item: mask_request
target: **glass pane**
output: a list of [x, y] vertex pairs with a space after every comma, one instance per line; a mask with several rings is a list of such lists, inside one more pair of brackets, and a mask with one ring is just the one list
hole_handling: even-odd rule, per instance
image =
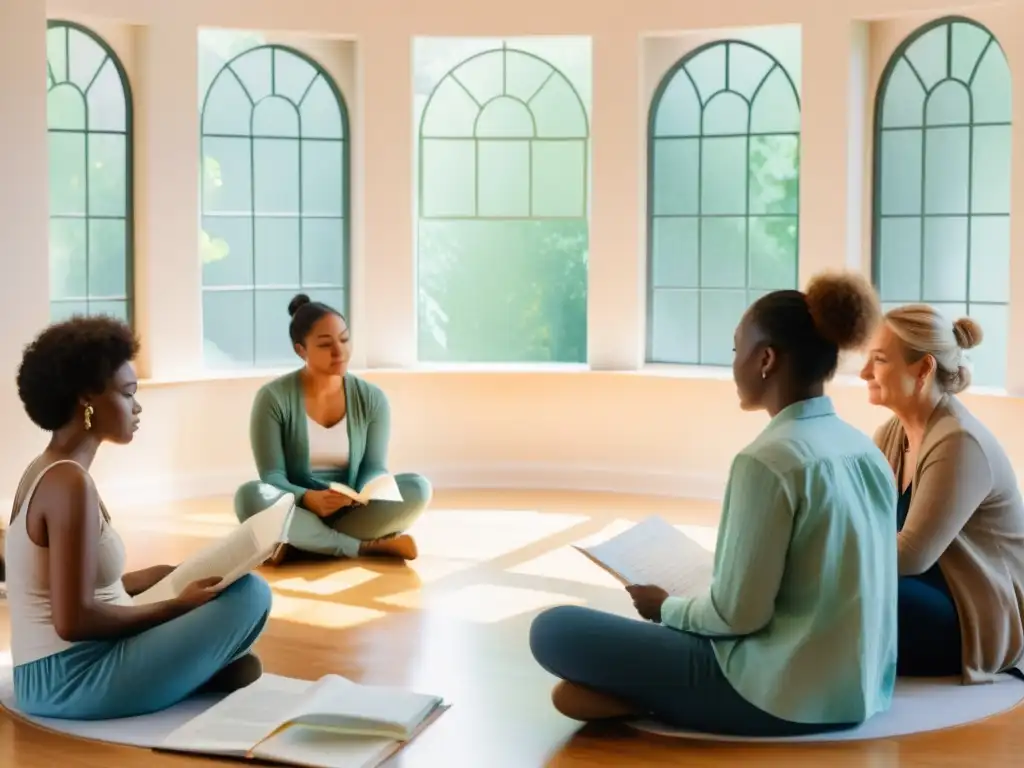
[[272, 77], [272, 49], [268, 47], [261, 47], [249, 51], [232, 61], [230, 65], [253, 102], [258, 103], [267, 96], [271, 95]]
[[922, 223], [920, 217], [883, 219], [879, 223], [877, 265], [878, 288], [882, 302], [912, 303], [921, 301]]
[[795, 136], [759, 136], [750, 138], [749, 151], [749, 209], [751, 214], [797, 214], [799, 206], [799, 138]]
[[505, 62], [505, 93], [526, 102], [537, 92], [544, 82], [552, 73], [551, 67], [541, 59], [521, 52], [507, 50]]
[[880, 213], [885, 215], [920, 214], [922, 203], [921, 197], [922, 185], [922, 152], [923, 132], [918, 130], [883, 131], [880, 137], [881, 149], [879, 190], [880, 194]]
[[970, 83], [979, 59], [991, 37], [989, 33], [975, 24], [961, 23], [953, 23], [952, 28], [952, 57], [950, 75], [955, 78], [965, 83]]
[[111, 297], [122, 297], [128, 294], [125, 222], [122, 220], [90, 220], [88, 226], [89, 230], [88, 289], [90, 296]]
[[253, 284], [253, 244], [252, 237], [253, 223], [250, 217], [205, 217], [203, 221], [204, 241], [208, 239], [201, 247], [201, 256], [203, 267], [202, 286], [241, 285], [247, 286]]
[[207, 95], [202, 112], [202, 134], [209, 135], [249, 136], [250, 131], [250, 121], [253, 105], [243, 88], [230, 69], [223, 69], [215, 79]]
[[476, 132], [477, 137], [519, 137], [528, 138], [534, 135], [533, 118], [528, 108], [521, 102], [508, 98], [499, 97], [488, 103], [481, 112], [477, 121]]
[[303, 138], [327, 138], [340, 139], [345, 137], [342, 115], [342, 109], [337, 96], [322, 74], [311, 85], [301, 105], [301, 126]]
[[75, 130], [86, 130], [86, 114], [85, 103], [82, 96], [72, 85], [58, 85], [49, 92], [47, 99], [47, 126], [52, 129]]
[[255, 366], [268, 368], [293, 364], [297, 359], [288, 334], [288, 323], [287, 306], [294, 294], [295, 290], [260, 290], [255, 293]]
[[966, 297], [965, 283], [968, 271], [967, 266], [968, 229], [966, 217], [943, 217], [924, 220], [924, 265], [922, 291], [925, 301], [936, 302], [963, 301]]
[[701, 265], [700, 284], [702, 288], [716, 287], [735, 288], [745, 288], [748, 282], [747, 275], [747, 224], [744, 218], [704, 218], [701, 223], [702, 230], [700, 243]]
[[746, 135], [748, 128], [748, 111], [746, 102], [738, 95], [728, 92], [721, 92], [713, 98], [704, 108], [702, 133], [706, 136], [725, 135]]
[[706, 103], [713, 95], [726, 87], [726, 46], [723, 42], [706, 47], [686, 61], [685, 67], [692, 78], [700, 95], [702, 103]]
[[537, 135], [541, 138], [586, 138], [588, 134], [587, 119], [580, 99], [567, 80], [561, 74], [555, 74], [540, 90], [530, 103], [537, 129]]
[[702, 160], [700, 176], [702, 214], [744, 214], [747, 210], [748, 140], [744, 138], [727, 138], [705, 139], [702, 143]]
[[926, 110], [926, 122], [928, 126], [966, 124], [971, 121], [971, 111], [970, 94], [963, 84], [949, 80], [937, 86], [928, 99]]
[[302, 219], [302, 275], [304, 284], [347, 285], [347, 255], [345, 247], [345, 221], [341, 219]]
[[530, 143], [526, 141], [496, 141], [480, 140], [477, 149], [479, 197], [478, 217], [525, 217], [530, 215]]
[[669, 288], [698, 287], [699, 219], [694, 218], [653, 218], [651, 229], [651, 282], [653, 288]]
[[252, 119], [252, 134], [256, 136], [277, 137], [299, 137], [299, 117], [298, 112], [294, 105], [284, 99], [276, 97], [270, 97], [259, 103], [254, 109]]
[[972, 378], [972, 385], [1003, 388], [1006, 383], [1006, 370], [1009, 328], [1009, 307], [1002, 305], [976, 304], [971, 307], [970, 314], [982, 327], [984, 334], [984, 341], [977, 347], [967, 352], [968, 360], [973, 363]]
[[68, 28], [64, 26], [58, 26], [47, 29], [47, 60], [55, 81], [60, 82], [68, 79], [67, 56], [67, 40]]
[[492, 50], [472, 57], [460, 64], [453, 74], [455, 78], [472, 96], [478, 104], [482, 105], [502, 93], [502, 86], [504, 77], [505, 59], [501, 50]]
[[731, 366], [734, 358], [733, 348], [735, 331], [748, 305], [746, 291], [715, 291], [703, 293], [701, 304], [700, 336], [701, 340], [701, 362], [706, 365]]
[[86, 251], [86, 222], [81, 219], [56, 219], [50, 221], [49, 232], [50, 299], [72, 298], [84, 298], [87, 294]]
[[108, 58], [100, 70], [87, 95], [89, 115], [89, 126], [90, 130], [113, 131], [127, 131], [126, 110], [126, 96], [120, 76], [112, 60]]
[[345, 172], [343, 165], [344, 143], [332, 141], [303, 141], [301, 146], [302, 160], [302, 210], [304, 214], [340, 216], [344, 214], [343, 199]]
[[424, 140], [421, 145], [420, 194], [422, 216], [473, 216], [476, 212], [476, 173], [475, 142], [471, 140], [456, 141]]
[[[298, 218], [264, 218], [256, 217], [255, 222], [254, 259], [254, 281], [257, 286], [283, 285], [294, 286], [300, 283], [300, 235]], [[302, 243], [303, 251], [306, 243]]]
[[51, 301], [51, 312], [50, 314], [51, 322], [56, 323], [71, 319], [74, 316], [88, 315], [88, 304], [84, 302]]
[[929, 130], [926, 137], [925, 182], [925, 213], [962, 214], [969, 212], [968, 204], [970, 156], [969, 152], [970, 128], [943, 128]]
[[700, 168], [698, 153], [701, 141], [694, 139], [656, 139], [653, 143], [653, 160], [651, 169], [653, 193], [652, 207], [655, 214], [696, 214], [698, 210], [698, 199]]
[[738, 43], [729, 44], [729, 88], [741, 94], [748, 100], [752, 98], [757, 88], [768, 74], [775, 62], [771, 57], [764, 52], [752, 46]]
[[926, 89], [930, 89], [947, 76], [947, 60], [949, 25], [943, 24], [932, 29], [919, 36], [907, 49], [906, 56], [921, 78]]
[[698, 292], [683, 290], [655, 290], [652, 297], [651, 326], [648, 331], [650, 335], [650, 362], [678, 364], [700, 364], [697, 330], [698, 326]]
[[294, 104], [299, 104], [317, 75], [317, 70], [302, 58], [282, 50], [275, 50], [274, 55], [274, 93], [287, 99]]
[[700, 135], [701, 106], [696, 90], [683, 69], [677, 69], [661, 95], [656, 107], [652, 130], [655, 136], [696, 136]]
[[970, 231], [970, 302], [1009, 302], [1010, 263], [1010, 216], [976, 216], [971, 218]]
[[532, 151], [533, 176], [532, 197], [532, 215], [539, 217], [586, 217], [588, 213], [586, 204], [588, 183], [587, 170], [586, 144], [585, 140], [548, 142], [542, 140], [533, 142]]
[[49, 173], [50, 211], [51, 215], [66, 215], [70, 214], [85, 215], [86, 205], [85, 134], [50, 132], [48, 136], [49, 142]]
[[126, 211], [127, 177], [125, 136], [117, 134], [90, 134], [88, 138], [89, 156], [88, 190], [89, 194], [89, 213], [93, 216], [124, 216]]
[[421, 126], [421, 135], [425, 137], [473, 137], [476, 118], [480, 108], [467, 92], [452, 77], [446, 77], [433, 91], [425, 108]]
[[800, 129], [800, 109], [794, 87], [784, 69], [780, 65], [769, 75], [754, 99], [751, 109], [751, 131], [755, 133], [797, 133]]
[[279, 140], [257, 139], [253, 141], [254, 161], [254, 211], [265, 213], [294, 214], [299, 212], [300, 183], [299, 176], [299, 140]]
[[202, 207], [205, 212], [250, 212], [253, 206], [252, 193], [252, 185], [251, 142], [247, 139], [229, 139], [207, 138], [202, 141], [203, 163], [203, 196]]
[[344, 317], [348, 317], [349, 310], [348, 303], [348, 295], [344, 290], [338, 289], [318, 288], [320, 289], [310, 289], [305, 292], [310, 296], [311, 300], [324, 303], [341, 313]]
[[[234, 291], [203, 291], [203, 304], [204, 365], [209, 368], [218, 369], [248, 367], [253, 364], [254, 346], [254, 329], [253, 325], [254, 299], [252, 290]], [[287, 323], [287, 313], [281, 307], [282, 325]]]
[[993, 41], [980, 63], [972, 84], [972, 93], [974, 100], [974, 119], [976, 123], [1001, 122], [1009, 123], [1011, 119], [1012, 98], [1011, 75], [1004, 53], [997, 43]]
[[1011, 136], [1012, 130], [1010, 126], [992, 126], [974, 128], [972, 180], [971, 178], [971, 210], [975, 213], [989, 213], [1010, 214], [1011, 176]]
[[92, 37], [78, 30], [68, 30], [69, 56], [68, 60], [69, 70], [69, 79], [76, 84], [84, 91], [92, 81], [106, 57], [105, 51]]
[[114, 318], [123, 322], [129, 322], [127, 301], [123, 300], [104, 300], [102, 301], [93, 301], [89, 302], [88, 311], [90, 315], [103, 315]]
[[797, 286], [798, 221], [797, 217], [770, 216], [749, 219], [749, 287], [767, 290], [791, 289]]
[[885, 86], [881, 122], [882, 128], [903, 127], [917, 127], [923, 125], [925, 92], [919, 80], [905, 59], [901, 57], [894, 66]]

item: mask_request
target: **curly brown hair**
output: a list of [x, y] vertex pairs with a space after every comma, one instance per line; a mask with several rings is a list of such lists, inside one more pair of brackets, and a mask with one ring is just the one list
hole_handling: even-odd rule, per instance
[[139, 343], [131, 329], [121, 321], [105, 316], [75, 316], [68, 320], [50, 325], [25, 348], [17, 376], [17, 385], [19, 396], [30, 419], [43, 430], [54, 431], [66, 425], [71, 420], [82, 396], [100, 394], [121, 366], [133, 360], [138, 353]]

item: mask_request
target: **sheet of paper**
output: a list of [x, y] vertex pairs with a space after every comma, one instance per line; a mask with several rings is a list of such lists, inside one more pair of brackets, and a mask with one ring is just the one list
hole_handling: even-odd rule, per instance
[[329, 487], [333, 490], [354, 499], [360, 503], [365, 504], [373, 500], [401, 502], [403, 498], [394, 477], [388, 473], [373, 478], [367, 482], [361, 493], [356, 491], [348, 486], [340, 483], [330, 483]]
[[575, 548], [627, 585], [652, 585], [660, 587], [672, 595], [686, 597], [703, 595], [711, 588], [714, 558], [712, 554], [683, 533], [656, 516], [644, 520], [617, 536], [595, 545]]
[[345, 736], [314, 728], [292, 727], [268, 739], [255, 750], [254, 755], [262, 760], [310, 768], [375, 768], [397, 750], [400, 744], [389, 738]]
[[245, 754], [282, 724], [287, 712], [294, 711], [314, 683], [271, 675], [264, 675], [254, 683], [231, 694], [195, 718], [171, 733], [160, 748], [175, 751], [226, 754]]
[[175, 598], [191, 583], [197, 580], [216, 576], [223, 579], [216, 589], [223, 589], [261, 565], [271, 555], [277, 544], [285, 539], [287, 528], [294, 506], [294, 498], [289, 493], [269, 508], [250, 518], [233, 530], [224, 538], [209, 545], [187, 559], [166, 577], [148, 590], [135, 597], [133, 601], [135, 605], [144, 605]]
[[398, 739], [407, 739], [441, 702], [441, 698], [394, 687], [360, 685], [339, 676], [329, 675], [320, 679], [303, 698], [293, 718], [302, 723], [329, 727], [336, 724], [343, 728], [362, 731], [366, 735], [385, 735]]

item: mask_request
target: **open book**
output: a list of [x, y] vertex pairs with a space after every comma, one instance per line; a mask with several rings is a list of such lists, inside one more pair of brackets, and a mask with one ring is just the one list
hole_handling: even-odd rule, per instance
[[671, 595], [682, 597], [698, 596], [707, 592], [711, 587], [714, 559], [714, 555], [682, 532], [656, 516], [644, 520], [620, 534], [596, 545], [574, 547], [625, 585], [649, 585], [661, 587]]
[[394, 477], [389, 474], [381, 474], [368, 481], [361, 492], [355, 490], [344, 484], [333, 482], [329, 484], [330, 489], [346, 496], [364, 505], [371, 501], [375, 500], [401, 502], [403, 498]]
[[249, 686], [234, 692], [170, 734], [160, 746], [163, 750], [259, 760], [311, 768], [373, 768], [386, 760], [447, 709], [441, 698], [392, 688], [365, 686], [334, 675], [328, 675], [314, 682], [291, 679], [267, 674]]
[[288, 528], [294, 507], [294, 496], [286, 493], [272, 506], [251, 517], [234, 529], [224, 538], [211, 544], [182, 562], [170, 574], [146, 591], [134, 597], [133, 601], [137, 606], [176, 598], [191, 582], [216, 576], [223, 580], [214, 588], [219, 591], [263, 564], [271, 555], [279, 543], [286, 542]]

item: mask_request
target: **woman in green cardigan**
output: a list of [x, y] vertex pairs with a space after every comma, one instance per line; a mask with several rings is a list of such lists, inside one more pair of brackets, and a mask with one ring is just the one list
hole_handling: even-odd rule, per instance
[[370, 480], [385, 473], [390, 429], [390, 412], [387, 398], [379, 388], [347, 372], [352, 337], [345, 319], [336, 310], [301, 293], [289, 303], [290, 337], [305, 366], [263, 385], [256, 397], [251, 412], [250, 440], [260, 479], [243, 484], [235, 494], [235, 512], [241, 522], [274, 504], [283, 494], [293, 494], [297, 504], [287, 536], [288, 543], [277, 547], [269, 564], [281, 564], [293, 549], [335, 557], [383, 556], [411, 560], [418, 556], [415, 541], [404, 532], [423, 513], [433, 495], [430, 483], [418, 474], [395, 475], [403, 502], [375, 500], [363, 505], [329, 487], [333, 481], [361, 491]]

